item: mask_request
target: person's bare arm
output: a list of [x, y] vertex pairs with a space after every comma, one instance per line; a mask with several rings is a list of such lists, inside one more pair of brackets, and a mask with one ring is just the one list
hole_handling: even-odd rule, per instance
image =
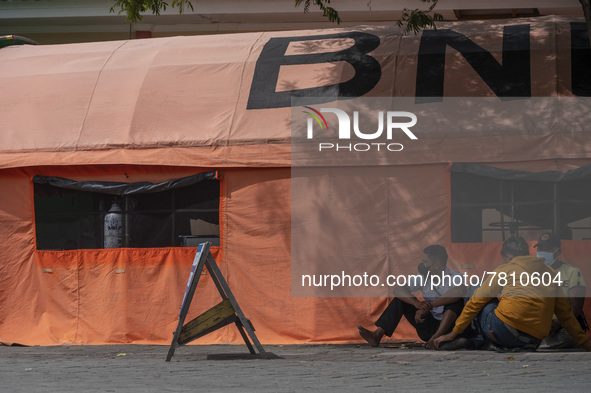
[[466, 286], [460, 285], [462, 286], [457, 286], [452, 288], [430, 303], [432, 307], [435, 307], [454, 303], [462, 298], [465, 294], [467, 290]]
[[[577, 317], [582, 311], [584, 304], [585, 300], [586, 288], [582, 286], [577, 286], [569, 289], [569, 296], [568, 301], [571, 307], [574, 316]], [[558, 319], [553, 319], [549, 335], [553, 335], [562, 328], [562, 325]]]
[[580, 314], [583, 308], [586, 292], [586, 288], [582, 286], [577, 286], [569, 289], [569, 302], [573, 312], [576, 318]]
[[402, 301], [411, 305], [415, 306], [417, 309], [421, 307], [421, 301], [420, 301], [410, 292], [408, 287], [404, 286], [398, 286], [394, 287], [394, 293], [396, 297]]
[[[588, 336], [581, 328], [577, 320], [574, 316], [570, 305], [566, 299], [562, 297], [556, 297], [554, 312], [561, 324], [576, 342], [588, 351], [591, 351], [591, 342]], [[562, 290], [557, 287], [558, 292]]]
[[410, 291], [408, 287], [404, 286], [398, 286], [394, 288], [394, 293], [396, 297], [402, 301], [411, 305], [415, 307], [417, 311], [415, 315], [415, 320], [417, 324], [423, 322], [425, 317], [430, 311], [433, 308], [429, 302], [425, 301], [419, 301]]

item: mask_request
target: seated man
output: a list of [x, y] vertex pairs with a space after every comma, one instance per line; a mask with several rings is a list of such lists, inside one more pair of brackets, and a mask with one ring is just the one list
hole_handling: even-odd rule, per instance
[[496, 346], [505, 349], [536, 350], [543, 338], [547, 336], [550, 330], [553, 314], [555, 314], [571, 336], [584, 348], [591, 352], [591, 342], [575, 318], [568, 302], [561, 294], [562, 290], [554, 283], [547, 280], [543, 283], [533, 279], [550, 275], [553, 281], [557, 272], [545, 265], [543, 258], [529, 256], [529, 246], [521, 237], [507, 239], [502, 246], [501, 254], [506, 263], [494, 269], [466, 304], [461, 314], [457, 319], [452, 332], [434, 339], [434, 344], [437, 349], [444, 342], [455, 340], [452, 348], [459, 348], [471, 342], [465, 339], [456, 339], [478, 314], [477, 325], [482, 335]]
[[[376, 322], [377, 330], [371, 331], [358, 325], [359, 334], [372, 346], [377, 347], [384, 335], [391, 337], [398, 325], [403, 315], [416, 330], [419, 337], [424, 341], [427, 348], [433, 349], [433, 340], [449, 331], [464, 305], [462, 297], [466, 290], [465, 286], [453, 286], [453, 277], [461, 274], [446, 267], [448, 256], [444, 247], [437, 245], [430, 245], [423, 250], [422, 265], [427, 269], [422, 277], [427, 278], [427, 271], [431, 278], [435, 275], [441, 277], [445, 275], [450, 277], [440, 281], [440, 285], [434, 286], [431, 279], [425, 279], [410, 280], [411, 287], [394, 287], [395, 297], [380, 317]], [[420, 301], [410, 293], [421, 290], [424, 300]], [[456, 283], [462, 281], [456, 279]]]
[[[579, 269], [559, 259], [561, 252], [561, 240], [555, 233], [545, 233], [540, 236], [537, 244], [533, 247], [537, 248], [537, 257], [545, 258], [545, 264], [548, 265], [558, 272], [562, 281], [561, 287], [564, 293], [564, 297], [568, 300], [574, 315], [577, 319], [584, 330], [589, 330], [582, 310], [584, 305], [586, 288], [585, 282]], [[549, 335], [542, 342], [539, 348], [550, 349], [575, 348], [576, 343], [559, 321], [554, 314]]]

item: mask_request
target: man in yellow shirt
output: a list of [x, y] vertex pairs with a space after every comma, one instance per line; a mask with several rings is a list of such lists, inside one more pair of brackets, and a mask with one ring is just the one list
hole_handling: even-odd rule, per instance
[[452, 331], [435, 339], [434, 344], [437, 349], [444, 342], [455, 340], [478, 314], [477, 324], [484, 337], [499, 347], [511, 350], [536, 350], [542, 340], [550, 331], [553, 313], [578, 344], [591, 352], [591, 342], [580, 326], [573, 314], [567, 299], [562, 296], [561, 289], [555, 282], [557, 278], [557, 272], [544, 264], [544, 259], [535, 257], [529, 255], [529, 247], [522, 237], [508, 239], [504, 242], [501, 254], [506, 263], [489, 272], [486, 279], [465, 306]]

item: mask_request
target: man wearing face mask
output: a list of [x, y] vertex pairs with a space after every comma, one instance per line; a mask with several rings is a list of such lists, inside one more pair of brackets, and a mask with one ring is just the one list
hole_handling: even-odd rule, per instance
[[[453, 331], [434, 340], [435, 348], [448, 341], [453, 341], [453, 348], [479, 348], [475, 340], [458, 339], [458, 335], [462, 333], [474, 318], [478, 316], [477, 325], [484, 338], [497, 350], [520, 350], [533, 351], [538, 348], [543, 338], [547, 336], [551, 328], [552, 314], [556, 315], [576, 342], [588, 351], [591, 351], [591, 342], [575, 318], [568, 302], [563, 296], [562, 289], [552, 282], [547, 285], [533, 281], [533, 277], [548, 275], [556, 277], [557, 272], [544, 264], [544, 259], [529, 255], [529, 246], [522, 237], [512, 237], [504, 242], [501, 251], [501, 255], [505, 263], [492, 271], [465, 306], [461, 314], [457, 319]], [[513, 282], [512, 277], [517, 278]]]
[[[574, 315], [577, 319], [584, 330], [589, 329], [584, 315], [582, 311], [585, 299], [586, 287], [585, 282], [579, 269], [560, 260], [561, 250], [561, 242], [559, 237], [553, 233], [543, 233], [534, 247], [537, 248], [536, 256], [545, 259], [545, 264], [559, 272], [562, 281], [561, 288], [564, 293], [564, 297], [568, 299]], [[572, 348], [578, 346], [554, 314], [552, 322], [550, 333], [542, 342], [539, 348], [546, 349], [555, 349]]]
[[[430, 245], [423, 250], [422, 262], [419, 266], [419, 272], [426, 280], [412, 280], [410, 286], [400, 287], [394, 287], [395, 297], [375, 323], [377, 327], [373, 332], [358, 325], [359, 334], [372, 346], [377, 347], [384, 335], [391, 337], [403, 315], [416, 330], [419, 337], [425, 342], [424, 347], [434, 349], [433, 340], [438, 337], [450, 331], [457, 316], [461, 313], [464, 303], [462, 298], [467, 290], [465, 286], [453, 286], [453, 277], [462, 275], [458, 272], [447, 268], [448, 255], [444, 247], [439, 245]], [[433, 285], [433, 276], [443, 277], [445, 275], [451, 279], [437, 285]], [[411, 292], [421, 291], [424, 301], [418, 300]], [[460, 279], [454, 282], [462, 282]]]

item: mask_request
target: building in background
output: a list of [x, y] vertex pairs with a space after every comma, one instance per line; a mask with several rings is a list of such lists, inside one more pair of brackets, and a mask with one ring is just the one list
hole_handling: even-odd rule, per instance
[[[293, 0], [253, 0], [248, 2], [239, 0], [193, 0], [194, 11], [188, 10], [181, 16], [176, 8], [169, 8], [158, 16], [147, 13], [139, 24], [131, 27], [123, 15], [108, 12], [115, 1], [109, 0], [0, 0], [0, 35], [22, 35], [43, 44], [105, 41], [169, 36], [288, 30], [299, 30], [337, 27], [336, 23], [331, 23], [314, 7], [306, 14], [301, 6], [296, 8]], [[521, 1], [501, 0], [495, 1], [441, 0], [436, 9], [447, 21], [485, 19], [500, 19], [552, 15], [583, 16], [579, 0], [533, 0]], [[418, 0], [367, 0], [336, 0], [331, 3], [338, 11], [343, 21], [340, 26], [373, 25], [393, 24], [400, 19], [403, 8], [414, 9], [426, 6]]]

